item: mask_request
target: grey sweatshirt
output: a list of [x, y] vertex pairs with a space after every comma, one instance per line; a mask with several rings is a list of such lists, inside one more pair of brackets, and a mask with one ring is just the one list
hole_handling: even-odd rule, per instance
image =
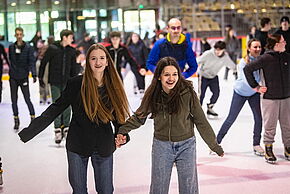
[[214, 48], [211, 49], [206, 51], [201, 55], [201, 56], [197, 58], [197, 63], [200, 65], [199, 70], [199, 75], [206, 78], [211, 79], [215, 77], [223, 66], [227, 66], [228, 68], [233, 69], [235, 68], [235, 64], [230, 58], [228, 54], [229, 53], [224, 52], [226, 53], [221, 57], [216, 56], [214, 52]]

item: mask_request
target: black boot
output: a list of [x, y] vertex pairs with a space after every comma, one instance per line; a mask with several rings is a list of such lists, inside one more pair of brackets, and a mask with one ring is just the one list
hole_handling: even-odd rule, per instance
[[18, 116], [14, 116], [14, 129], [17, 130], [19, 129], [20, 121]]
[[209, 115], [217, 117], [218, 115], [213, 109], [214, 104], [207, 104], [207, 109], [208, 107], [207, 111], [207, 115]]
[[290, 160], [290, 147], [285, 147], [284, 149], [284, 153], [286, 160]]
[[265, 158], [267, 162], [272, 164], [276, 163], [277, 160], [273, 152], [273, 148], [272, 144], [269, 144], [265, 145]]

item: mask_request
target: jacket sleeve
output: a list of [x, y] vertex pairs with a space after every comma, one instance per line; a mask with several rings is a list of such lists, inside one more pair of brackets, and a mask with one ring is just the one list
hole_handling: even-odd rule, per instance
[[[116, 121], [112, 121], [113, 124], [115, 129], [115, 136], [116, 138], [118, 133], [119, 135], [119, 129], [121, 125], [121, 124]], [[126, 136], [126, 143], [121, 145], [124, 145], [130, 141], [130, 137], [128, 133], [124, 134], [122, 134]]]
[[130, 52], [126, 47], [124, 47], [125, 51], [124, 49], [124, 56], [126, 61], [129, 62], [131, 67], [133, 67], [137, 68], [138, 67], [137, 63]]
[[72, 60], [70, 64], [72, 65], [71, 68], [70, 77], [74, 77], [74, 76], [78, 75], [79, 71], [80, 73], [80, 68], [81, 64], [76, 62], [76, 57], [77, 59], [76, 55], [76, 51], [74, 48], [74, 52], [73, 50], [71, 59]]
[[18, 134], [23, 142], [27, 142], [33, 138], [51, 124], [57, 116], [63, 112], [71, 103], [75, 95], [73, 89], [74, 88], [71, 84], [70, 81], [67, 86], [60, 97], [60, 98], [57, 99], [55, 103], [51, 104], [41, 115], [33, 120], [28, 127], [25, 128], [21, 131]]
[[52, 55], [52, 49], [53, 48], [49, 47], [48, 48], [44, 54], [43, 59], [42, 58], [41, 63], [39, 69], [39, 73], [38, 75], [39, 79], [43, 79], [44, 74], [47, 63], [49, 62]]
[[122, 134], [126, 134], [130, 132], [130, 131], [138, 128], [143, 125], [144, 125], [145, 121], [146, 121], [147, 117], [140, 117], [135, 114], [131, 116], [126, 122], [126, 123], [119, 128], [119, 132], [117, 133]]
[[141, 64], [141, 68], [145, 68], [147, 70], [146, 66], [146, 62], [148, 58], [148, 50], [144, 43], [142, 43], [142, 52], [143, 64]]
[[29, 65], [29, 69], [31, 72], [33, 77], [36, 77], [36, 59], [34, 55], [34, 48], [30, 46], [29, 45], [28, 51]]
[[[1, 47], [1, 51], [5, 60], [9, 67], [9, 62], [6, 51], [5, 52], [4, 46], [1, 45], [0, 49]], [[1, 56], [0, 55], [0, 57], [1, 57]]]
[[160, 58], [159, 56], [160, 54], [160, 50], [159, 46], [160, 42], [159, 41], [161, 40], [158, 40], [154, 45], [151, 51], [150, 51], [146, 65], [147, 69], [151, 71], [153, 73], [155, 72], [156, 66], [157, 63]]
[[224, 56], [223, 55], [224, 64], [225, 66], [233, 70], [236, 68], [236, 65], [232, 60], [226, 52]]
[[191, 102], [191, 113], [192, 120], [200, 134], [202, 138], [211, 150], [217, 153], [219, 156], [223, 154], [224, 153], [222, 147], [216, 143], [216, 136], [211, 126], [205, 116], [197, 96], [195, 92]]
[[245, 66], [243, 70], [248, 83], [252, 88], [256, 88], [259, 85], [255, 79], [253, 72], [258, 70], [261, 69], [262, 69], [262, 62], [263, 58], [259, 57], [258, 59], [251, 62], [247, 65]]
[[196, 58], [191, 46], [189, 45], [191, 44], [188, 44], [186, 52], [186, 60], [189, 67], [184, 73], [183, 71], [183, 75], [186, 79], [187, 78], [193, 75], [197, 70], [198, 65], [197, 64]]

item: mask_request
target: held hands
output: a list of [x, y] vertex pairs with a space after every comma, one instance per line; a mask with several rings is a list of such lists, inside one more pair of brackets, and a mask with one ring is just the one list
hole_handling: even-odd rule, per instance
[[258, 87], [254, 88], [255, 91], [262, 94], [266, 92], [267, 91], [267, 87], [263, 86], [256, 86]]
[[121, 134], [117, 134], [117, 138], [115, 138], [115, 143], [117, 148], [119, 148], [124, 144], [125, 144], [127, 140], [126, 141], [126, 136]]

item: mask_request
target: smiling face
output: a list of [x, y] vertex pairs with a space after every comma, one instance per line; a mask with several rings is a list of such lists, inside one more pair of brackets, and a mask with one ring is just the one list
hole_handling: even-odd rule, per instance
[[102, 78], [104, 71], [106, 67], [107, 65], [108, 67], [108, 63], [106, 55], [104, 51], [100, 49], [96, 49], [91, 52], [89, 56], [89, 63], [94, 75], [98, 80], [98, 78]]
[[253, 41], [248, 49], [249, 52], [251, 56], [255, 57], [255, 58], [259, 56], [261, 52], [261, 43], [258, 41]]
[[159, 79], [161, 82], [163, 90], [167, 93], [169, 93], [171, 89], [173, 89], [175, 86], [179, 78], [178, 75], [178, 71], [174, 66], [170, 65], [165, 67], [164, 68], [159, 78]]

